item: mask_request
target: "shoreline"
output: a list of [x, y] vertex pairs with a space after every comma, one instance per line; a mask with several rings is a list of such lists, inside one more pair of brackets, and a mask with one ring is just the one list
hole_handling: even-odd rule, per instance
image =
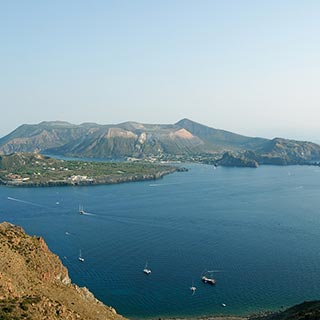
[[111, 176], [113, 175], [102, 177], [96, 178], [89, 181], [83, 181], [73, 182], [69, 180], [51, 180], [43, 182], [30, 181], [24, 182], [15, 182], [0, 180], [0, 185], [11, 187], [25, 187], [29, 188], [38, 187], [59, 187], [66, 186], [64, 187], [75, 186], [90, 186], [107, 185], [124, 183], [135, 182], [158, 180], [162, 178], [167, 175], [177, 172], [182, 171], [180, 168], [171, 167], [170, 169], [159, 172], [155, 174], [135, 175], [131, 175], [119, 177]]
[[267, 310], [256, 312], [246, 315], [231, 315], [233, 314], [227, 315], [220, 314], [216, 315], [194, 315], [186, 316], [188, 315], [178, 316], [157, 316], [141, 318], [136, 317], [128, 318], [131, 320], [254, 320], [265, 319], [265, 317], [278, 314], [282, 312], [287, 309], [280, 309], [276, 310]]
[[40, 187], [81, 186], [102, 185], [141, 181], [161, 179], [164, 176], [174, 172], [189, 171], [186, 168], [164, 164], [160, 164], [119, 162], [95, 162], [67, 160], [61, 160], [43, 156], [39, 154], [21, 153], [18, 153], [5, 156], [0, 156], [0, 185], [16, 187]]
[[182, 317], [175, 317], [169, 318], [171, 317], [167, 317], [161, 318], [163, 317], [155, 318], [148, 318], [143, 320], [249, 320], [249, 317], [233, 316], [229, 316], [225, 315], [227, 316], [200, 316]]

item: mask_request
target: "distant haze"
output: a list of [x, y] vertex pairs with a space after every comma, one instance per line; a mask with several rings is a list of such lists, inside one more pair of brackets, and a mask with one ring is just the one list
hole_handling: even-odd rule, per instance
[[36, 123], [46, 120], [62, 120], [78, 124], [83, 122], [116, 123], [130, 120], [147, 123], [173, 123], [183, 118], [188, 118], [212, 127], [224, 129], [246, 135], [272, 138], [278, 136], [320, 142], [320, 89], [320, 44], [319, 40], [320, 24], [320, 2], [315, 0], [281, 0], [260, 1], [248, 0], [219, 0], [107, 1], [100, 0], [14, 1], [1, 1], [0, 8], [0, 37], [1, 41], [0, 60], [0, 103], [1, 109], [0, 136], [4, 136], [23, 123]]

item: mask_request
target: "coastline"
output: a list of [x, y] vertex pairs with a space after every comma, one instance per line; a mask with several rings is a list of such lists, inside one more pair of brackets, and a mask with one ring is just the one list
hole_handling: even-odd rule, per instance
[[239, 315], [233, 314], [226, 315], [221, 314], [213, 315], [193, 315], [187, 316], [189, 315], [173, 316], [156, 316], [143, 318], [139, 318], [133, 317], [129, 319], [134, 320], [260, 320], [264, 319], [269, 316], [276, 315], [288, 309], [279, 309], [277, 310], [270, 310], [258, 311], [256, 312], [252, 311], [252, 313], [247, 315]]
[[159, 319], [152, 318], [148, 320], [151, 320], [190, 320], [249, 320], [249, 318], [247, 317], [229, 316], [201, 316], [199, 317], [183, 317], [165, 318], [157, 318]]
[[131, 182], [148, 181], [153, 180], [157, 180], [162, 178], [166, 175], [176, 172], [183, 171], [177, 167], [171, 167], [166, 170], [161, 171], [154, 174], [140, 174], [121, 176], [110, 175], [99, 177], [94, 179], [78, 181], [74, 182], [69, 180], [50, 180], [43, 182], [33, 181], [19, 182], [5, 181], [0, 179], [0, 185], [16, 187], [46, 187], [69, 186], [87, 186], [102, 185], [117, 184]]
[[39, 154], [21, 153], [17, 153], [5, 156], [0, 156], [0, 185], [19, 187], [83, 186], [115, 184], [121, 183], [160, 179], [164, 176], [175, 172], [188, 171], [188, 169], [166, 164], [134, 163], [126, 162], [97, 162], [66, 160], [61, 160], [44, 156]]

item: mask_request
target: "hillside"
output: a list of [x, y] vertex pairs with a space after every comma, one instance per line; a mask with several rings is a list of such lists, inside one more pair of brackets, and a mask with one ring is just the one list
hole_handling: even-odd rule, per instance
[[65, 122], [53, 121], [51, 122], [43, 122], [33, 125], [26, 124], [22, 125], [6, 136], [0, 139], [0, 153], [5, 154], [9, 154], [15, 152], [39, 152], [44, 150], [44, 149], [56, 147], [63, 145], [71, 140], [78, 139], [82, 136], [87, 133], [88, 129], [85, 125], [78, 126]]
[[117, 314], [113, 308], [106, 306], [95, 298], [91, 292], [85, 288], [81, 288], [76, 285], [71, 283], [67, 270], [62, 264], [58, 257], [51, 252], [42, 238], [27, 235], [22, 228], [4, 222], [0, 224], [0, 250], [1, 254], [0, 265], [0, 319], [4, 320], [25, 319], [35, 320], [46, 319], [51, 320], [55, 319], [70, 320], [80, 319], [91, 320], [105, 319], [120, 320], [124, 318]]
[[[277, 165], [304, 164], [320, 161], [320, 146], [314, 143], [276, 138], [271, 140], [262, 138], [249, 137], [222, 130], [209, 127], [184, 118], [175, 124], [145, 124], [134, 122], [127, 122], [118, 124], [102, 125], [87, 123], [76, 125], [65, 122], [43, 122], [33, 125], [22, 125], [6, 136], [0, 139], [0, 154], [9, 154], [15, 152], [37, 152], [70, 157], [110, 159], [122, 159], [134, 157], [139, 159], [166, 160], [195, 161], [218, 164], [220, 159], [220, 165], [227, 165], [256, 166], [256, 164], [273, 164]], [[250, 151], [251, 158], [246, 159], [246, 151]], [[222, 158], [226, 151], [227, 155]]]
[[264, 143], [261, 147], [256, 150], [259, 158], [258, 161], [262, 164], [284, 164], [282, 165], [291, 164], [303, 164], [309, 161], [319, 161], [320, 157], [320, 150], [319, 145], [309, 142], [304, 142], [293, 140], [288, 140], [280, 138], [276, 138], [271, 140]]
[[115, 125], [101, 125], [89, 123], [78, 125], [74, 125], [63, 122], [43, 122], [36, 125], [23, 125], [19, 127], [11, 133], [0, 139], [0, 154], [9, 154], [15, 152], [40, 152], [70, 156], [104, 158], [138, 157], [145, 155], [152, 155], [164, 153], [174, 154], [197, 153], [205, 151], [204, 142], [184, 129], [174, 125], [155, 125], [141, 124], [133, 122], [128, 122]]
[[260, 146], [264, 143], [268, 141], [268, 139], [248, 137], [223, 130], [211, 128], [195, 122], [188, 119], [183, 119], [176, 123], [176, 125], [183, 128], [187, 130], [194, 135], [200, 138], [207, 143], [213, 146], [217, 150], [223, 150], [228, 149], [233, 150], [254, 149]]

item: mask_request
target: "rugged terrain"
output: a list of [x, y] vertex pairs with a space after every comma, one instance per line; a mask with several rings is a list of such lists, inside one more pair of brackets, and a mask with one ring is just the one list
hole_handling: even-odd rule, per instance
[[91, 292], [85, 288], [81, 288], [76, 285], [71, 283], [67, 270], [62, 264], [58, 257], [51, 252], [42, 238], [28, 235], [19, 227], [3, 221], [0, 225], [0, 319], [4, 320], [27, 319], [33, 320], [48, 319], [48, 320], [59, 319], [71, 320], [78, 319], [107, 319], [120, 320], [124, 318], [117, 314], [113, 308], [106, 306], [95, 298]]
[[262, 138], [249, 137], [218, 129], [211, 128], [187, 119], [183, 119], [174, 124], [145, 124], [134, 122], [128, 122], [111, 125], [100, 125], [93, 123], [87, 123], [76, 125], [65, 122], [42, 122], [38, 124], [30, 125], [24, 124], [6, 136], [0, 139], [0, 154], [9, 154], [15, 152], [40, 152], [44, 154], [61, 155], [70, 157], [91, 158], [135, 158], [153, 161], [169, 160], [196, 161], [231, 166], [248, 166], [255, 167], [260, 164], [286, 165], [291, 164], [308, 164], [320, 161], [320, 146], [314, 143], [277, 138], [271, 140]]

